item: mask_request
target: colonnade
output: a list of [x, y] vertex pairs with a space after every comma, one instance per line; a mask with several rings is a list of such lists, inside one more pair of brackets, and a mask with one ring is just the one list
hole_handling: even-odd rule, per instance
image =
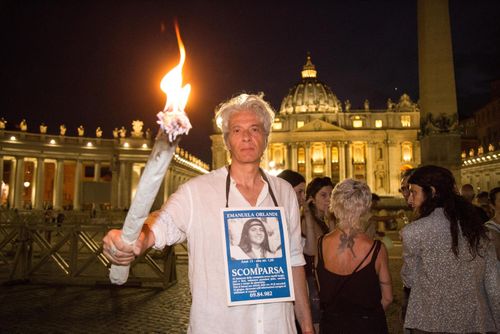
[[[298, 141], [283, 143], [284, 155], [284, 168], [300, 171], [309, 183], [316, 176], [313, 170], [312, 145], [318, 143], [323, 145], [324, 153], [323, 176], [332, 177], [334, 182], [350, 178], [358, 178], [362, 177], [372, 190], [384, 195], [398, 195], [400, 176], [403, 168], [417, 166], [419, 162], [420, 149], [418, 145], [412, 145], [413, 153], [410, 160], [404, 160], [401, 147], [402, 141], [388, 138], [384, 140], [375, 138], [371, 140], [353, 140], [307, 141]], [[264, 163], [268, 164], [272, 160], [271, 151], [267, 151]], [[361, 153], [357, 152], [355, 157], [354, 146], [362, 147]], [[337, 153], [333, 162], [332, 148], [337, 148]], [[299, 149], [304, 149], [302, 161], [299, 153]], [[331, 168], [337, 164], [338, 168], [335, 172]], [[272, 144], [279, 144], [275, 140]]]
[[[69, 206], [75, 210], [80, 210], [85, 204], [89, 205], [89, 198], [83, 198], [82, 189], [84, 182], [93, 182], [108, 183], [110, 190], [109, 205], [111, 209], [127, 209], [130, 205], [133, 192], [137, 185], [141, 175], [133, 176], [133, 166], [138, 166], [143, 169], [145, 162], [120, 161], [117, 168], [111, 170], [111, 181], [102, 181], [100, 175], [101, 167], [111, 166], [109, 161], [94, 161], [76, 160], [35, 158], [24, 156], [0, 156], [0, 175], [3, 175], [5, 163], [11, 163], [9, 180], [4, 180], [4, 184], [8, 185], [7, 205], [12, 208], [19, 209], [31, 208], [36, 209], [45, 209], [49, 207], [59, 211]], [[161, 200], [165, 200], [172, 193], [176, 190], [178, 186], [193, 177], [201, 174], [173, 161], [166, 175], [166, 186], [162, 187], [160, 194]], [[34, 176], [26, 182], [26, 161], [34, 161]], [[46, 164], [54, 163], [54, 175], [49, 175], [46, 170]], [[91, 177], [85, 177], [84, 168], [93, 167], [94, 173]], [[66, 175], [64, 166], [74, 168], [74, 174]], [[67, 201], [67, 197], [71, 197], [71, 202]], [[72, 188], [70, 192], [66, 192], [68, 188]], [[25, 193], [28, 188], [29, 196]]]
[[[1, 196], [2, 204], [14, 209], [23, 209], [27, 208], [40, 209], [52, 208], [56, 210], [69, 209], [79, 210], [87, 206], [102, 204], [109, 209], [125, 209], [129, 207], [149, 155], [152, 142], [145, 139], [133, 139], [129, 138], [116, 140], [78, 138], [58, 136], [49, 136], [0, 130], [0, 172], [2, 191]], [[176, 152], [165, 177], [166, 185], [161, 188], [157, 199], [160, 204], [183, 183], [193, 177], [207, 172], [206, 165], [180, 148]]]

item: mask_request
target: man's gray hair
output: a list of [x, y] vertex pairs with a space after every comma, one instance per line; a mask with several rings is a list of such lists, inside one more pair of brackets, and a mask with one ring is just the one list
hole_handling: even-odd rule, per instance
[[349, 229], [360, 231], [364, 230], [365, 221], [371, 206], [372, 198], [371, 190], [366, 183], [352, 179], [346, 179], [336, 185], [331, 194], [330, 211], [333, 212], [337, 220], [337, 226], [341, 229], [351, 228]]
[[253, 94], [240, 94], [219, 105], [216, 112], [216, 124], [221, 129], [226, 147], [228, 149], [229, 121], [231, 117], [234, 113], [246, 110], [255, 112], [262, 121], [267, 144], [275, 114], [270, 104], [263, 99], [261, 94], [257, 95]]

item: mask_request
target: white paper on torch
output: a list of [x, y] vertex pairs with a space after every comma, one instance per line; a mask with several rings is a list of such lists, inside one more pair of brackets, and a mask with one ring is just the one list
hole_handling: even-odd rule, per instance
[[[137, 190], [124, 222], [122, 230], [122, 240], [132, 245], [139, 236], [145, 220], [148, 216], [171, 160], [174, 155], [177, 144], [169, 142], [168, 136], [164, 131], [160, 131], [139, 182]], [[110, 271], [110, 279], [111, 283], [121, 285], [127, 281], [129, 273], [130, 266], [112, 265]]]

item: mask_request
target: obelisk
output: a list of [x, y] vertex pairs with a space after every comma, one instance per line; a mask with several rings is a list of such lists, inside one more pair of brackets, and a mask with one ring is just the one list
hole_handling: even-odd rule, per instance
[[422, 165], [432, 164], [448, 168], [453, 171], [458, 182], [458, 175], [460, 164], [460, 135], [458, 125], [458, 119], [453, 56], [448, 0], [418, 0], [418, 36], [420, 108], [421, 112], [421, 157]]

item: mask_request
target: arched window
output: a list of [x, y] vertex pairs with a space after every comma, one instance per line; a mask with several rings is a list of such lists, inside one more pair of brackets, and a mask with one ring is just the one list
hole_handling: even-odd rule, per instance
[[408, 162], [413, 160], [413, 152], [412, 143], [408, 142], [403, 142], [401, 145], [402, 159], [404, 162]]

